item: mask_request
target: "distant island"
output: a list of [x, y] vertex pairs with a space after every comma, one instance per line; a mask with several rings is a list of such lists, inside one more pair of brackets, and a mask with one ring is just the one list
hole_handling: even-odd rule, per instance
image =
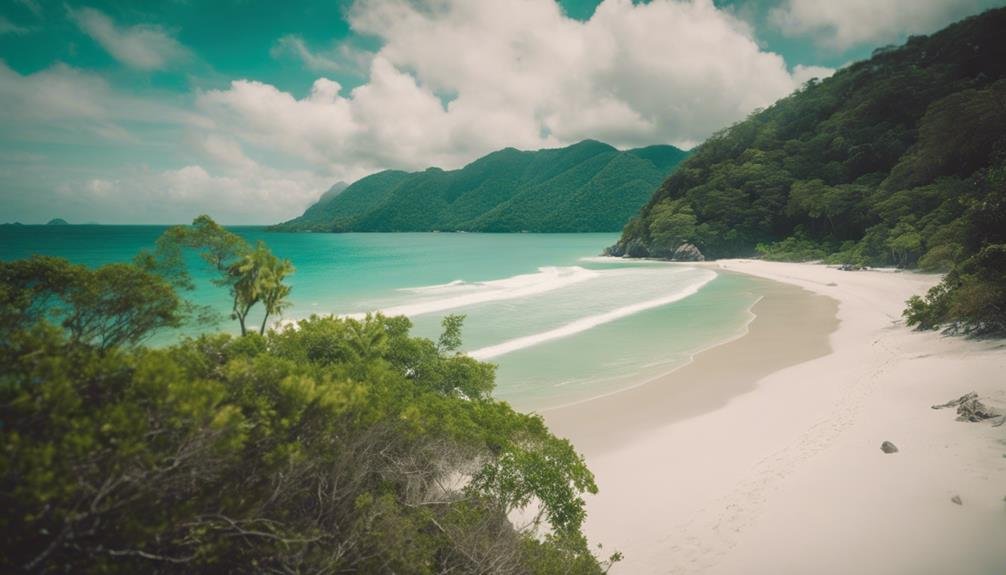
[[270, 228], [275, 231], [366, 232], [472, 231], [487, 232], [612, 232], [621, 230], [626, 220], [639, 210], [657, 187], [689, 153], [673, 146], [659, 145], [622, 151], [602, 142], [588, 140], [563, 148], [523, 152], [509, 147], [480, 158], [460, 169], [447, 171], [433, 168], [418, 172], [387, 170], [363, 178], [348, 186], [335, 185], [301, 216]]
[[46, 223], [46, 225], [52, 226], [59, 225], [69, 225], [69, 223], [65, 220], [61, 218], [53, 218]]

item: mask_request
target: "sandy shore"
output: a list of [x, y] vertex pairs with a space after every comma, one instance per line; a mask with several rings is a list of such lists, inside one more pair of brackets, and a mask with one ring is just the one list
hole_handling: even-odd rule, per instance
[[[576, 443], [597, 476], [600, 494], [588, 500], [587, 536], [627, 555], [615, 573], [870, 574], [1006, 574], [1006, 426], [957, 422], [953, 411], [929, 408], [974, 390], [996, 407], [1006, 408], [1006, 347], [999, 342], [977, 342], [908, 330], [899, 322], [904, 300], [925, 290], [938, 278], [910, 273], [846, 272], [815, 265], [729, 260], [707, 265], [767, 279], [746, 336], [699, 354], [692, 363], [667, 376], [628, 391], [543, 413], [552, 430]], [[898, 445], [899, 453], [887, 455], [878, 448], [885, 439]], [[950, 501], [957, 494], [963, 505]]]

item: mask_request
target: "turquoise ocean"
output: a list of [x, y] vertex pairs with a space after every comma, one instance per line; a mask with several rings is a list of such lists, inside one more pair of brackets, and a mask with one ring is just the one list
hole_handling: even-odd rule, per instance
[[[662, 375], [687, 362], [697, 352], [742, 334], [751, 318], [750, 307], [756, 302], [752, 280], [735, 274], [718, 274], [710, 269], [647, 261], [626, 261], [596, 256], [618, 238], [616, 234], [478, 234], [456, 233], [348, 234], [272, 233], [258, 227], [233, 227], [250, 242], [264, 240], [276, 254], [294, 262], [292, 303], [283, 320], [295, 320], [315, 314], [355, 315], [373, 311], [410, 316], [417, 335], [436, 338], [444, 314], [465, 313], [464, 351], [498, 365], [496, 395], [522, 409], [543, 409], [611, 393]], [[139, 250], [150, 248], [165, 228], [158, 226], [4, 226], [0, 227], [0, 260], [20, 259], [35, 254], [58, 256], [90, 266], [131, 259]], [[194, 258], [190, 265], [199, 286], [189, 297], [225, 312], [228, 308], [227, 294], [209, 284], [210, 273]], [[162, 335], [151, 344], [164, 345], [183, 333]], [[232, 321], [208, 329], [234, 331]]]

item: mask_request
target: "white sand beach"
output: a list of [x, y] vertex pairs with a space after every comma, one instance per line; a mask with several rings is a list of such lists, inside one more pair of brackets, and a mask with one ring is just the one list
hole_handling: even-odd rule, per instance
[[[704, 265], [768, 279], [747, 335], [699, 354], [692, 363], [666, 376], [627, 391], [542, 413], [552, 430], [572, 440], [597, 476], [600, 494], [589, 499], [586, 532], [592, 541], [626, 554], [614, 573], [829, 574], [1006, 574], [1006, 426], [956, 421], [954, 409], [929, 408], [975, 390], [988, 405], [1006, 409], [1006, 345], [911, 331], [903, 325], [900, 314], [909, 295], [920, 294], [939, 279], [935, 276], [885, 271], [845, 272], [819, 265], [727, 260]], [[900, 452], [886, 455], [879, 447], [884, 440], [894, 442]]]

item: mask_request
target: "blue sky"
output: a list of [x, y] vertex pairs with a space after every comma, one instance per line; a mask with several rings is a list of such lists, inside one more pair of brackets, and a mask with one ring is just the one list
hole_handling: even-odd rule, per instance
[[908, 34], [927, 33], [1006, 0], [653, 0], [649, 3], [620, 0], [373, 0], [281, 3], [258, 0], [178, 0], [162, 2], [6, 0], [0, 7], [0, 221], [40, 222], [58, 216], [75, 222], [164, 223], [185, 221], [205, 211], [228, 223], [269, 223], [297, 215], [331, 184], [388, 168], [457, 167], [495, 149], [555, 147], [591, 137], [623, 147], [669, 142], [686, 148], [792, 91], [806, 80], [867, 56], [877, 46], [901, 42]]

